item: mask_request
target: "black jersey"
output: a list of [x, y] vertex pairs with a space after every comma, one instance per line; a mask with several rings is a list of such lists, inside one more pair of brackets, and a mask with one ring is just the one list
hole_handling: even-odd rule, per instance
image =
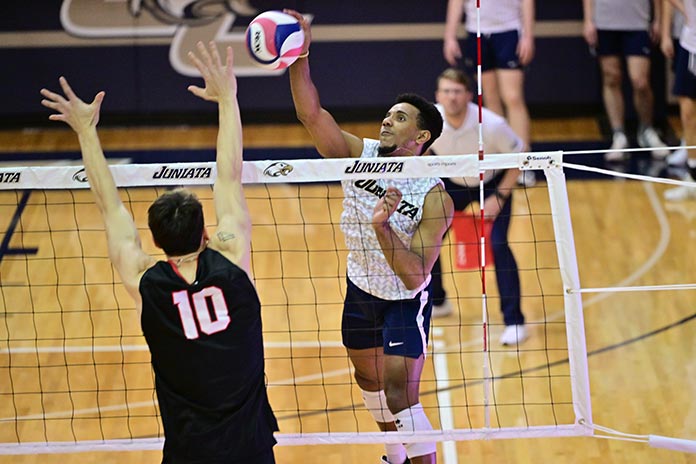
[[260, 304], [256, 290], [246, 273], [217, 251], [205, 249], [199, 255], [195, 282], [188, 284], [171, 263], [160, 261], [144, 273], [139, 288], [142, 297], [142, 329], [150, 350], [158, 400], [165, 434], [163, 463], [232, 462], [267, 452], [276, 443], [272, 433], [277, 429], [277, 423], [269, 404], [266, 394]]

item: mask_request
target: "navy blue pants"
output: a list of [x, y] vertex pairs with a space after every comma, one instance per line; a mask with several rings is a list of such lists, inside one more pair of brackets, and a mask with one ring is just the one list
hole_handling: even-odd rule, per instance
[[[495, 265], [495, 274], [500, 296], [501, 306], [505, 325], [519, 325], [524, 324], [524, 316], [521, 311], [519, 270], [514, 256], [509, 246], [507, 236], [510, 223], [512, 198], [511, 196], [505, 202], [499, 214], [493, 224], [490, 238]], [[460, 211], [465, 210], [472, 201], [478, 201], [480, 189], [463, 187], [445, 178], [444, 181], [446, 189], [453, 199], [455, 210]], [[447, 296], [442, 284], [442, 273], [439, 257], [432, 270], [432, 278], [431, 287], [434, 305], [442, 304]], [[495, 189], [505, 173], [501, 173], [494, 179], [484, 185], [484, 197], [487, 198], [495, 193]]]

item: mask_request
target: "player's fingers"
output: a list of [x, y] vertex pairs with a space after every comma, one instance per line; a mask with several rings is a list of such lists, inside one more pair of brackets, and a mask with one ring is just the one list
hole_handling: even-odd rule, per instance
[[226, 51], [226, 65], [228, 73], [231, 74], [234, 67], [234, 55], [233, 50], [231, 46], [227, 46]]
[[75, 99], [79, 100], [71, 88], [66, 78], [60, 75], [59, 82], [64, 93], [68, 99], [68, 100], [72, 100]]
[[44, 88], [40, 90], [40, 94], [46, 98], [56, 102], [65, 102], [65, 100], [62, 96], [47, 89]]
[[197, 47], [200, 55], [205, 63], [208, 67], [208, 68], [212, 68], [213, 66], [213, 62], [211, 57], [208, 51], [202, 41], [197, 42]]
[[209, 74], [208, 70], [205, 66], [196, 55], [192, 52], [188, 52], [188, 56], [189, 58], [193, 63], [199, 71], [201, 75], [205, 78], [210, 75]]
[[105, 96], [105, 92], [104, 91], [100, 91], [95, 97], [91, 105], [95, 105], [96, 111], [99, 112], [100, 110], [101, 105]]
[[41, 104], [46, 107], [57, 111], [59, 110], [59, 103], [47, 99], [43, 99], [42, 101], [41, 99]]
[[212, 56], [213, 62], [218, 68], [222, 68], [222, 65], [219, 53], [217, 46], [214, 41], [210, 40], [209, 45], [210, 52]]

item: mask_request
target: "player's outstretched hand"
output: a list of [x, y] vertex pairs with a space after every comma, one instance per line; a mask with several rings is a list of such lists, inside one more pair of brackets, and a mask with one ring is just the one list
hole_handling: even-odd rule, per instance
[[236, 97], [237, 87], [236, 79], [233, 68], [233, 53], [232, 48], [228, 46], [227, 51], [226, 63], [223, 67], [216, 44], [210, 40], [207, 50], [203, 43], [199, 41], [197, 45], [198, 54], [189, 51], [188, 56], [199, 71], [205, 82], [205, 88], [193, 85], [188, 86], [188, 90], [196, 96], [205, 100], [217, 102], [222, 98]]
[[79, 134], [90, 128], [94, 128], [98, 124], [101, 104], [105, 95], [104, 91], [99, 92], [90, 104], [83, 102], [73, 91], [65, 78], [61, 76], [59, 80], [64, 96], [44, 88], [40, 92], [44, 98], [41, 102], [42, 105], [55, 111], [56, 113], [49, 116], [49, 120], [62, 121], [66, 123]]

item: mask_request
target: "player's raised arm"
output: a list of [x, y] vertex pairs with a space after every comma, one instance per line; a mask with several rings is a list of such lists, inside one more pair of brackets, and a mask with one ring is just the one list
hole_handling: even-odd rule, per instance
[[218, 103], [219, 113], [219, 125], [216, 156], [217, 176], [214, 187], [214, 199], [218, 225], [217, 229], [211, 238], [210, 247], [223, 253], [226, 257], [246, 271], [250, 275], [250, 257], [251, 223], [242, 185], [243, 141], [241, 121], [237, 98], [237, 84], [233, 68], [233, 54], [231, 46], [226, 48], [226, 65], [222, 64], [216, 45], [211, 40], [207, 47], [200, 41], [197, 46], [197, 53], [190, 52], [189, 57], [198, 69], [205, 82], [205, 88], [191, 85], [188, 90], [200, 98]]
[[292, 96], [298, 118], [310, 134], [317, 149], [323, 157], [359, 157], [363, 148], [363, 143], [361, 139], [341, 129], [331, 114], [321, 106], [319, 95], [311, 77], [308, 58], [311, 41], [311, 30], [309, 24], [305, 18], [297, 12], [292, 10], [284, 10], [284, 12], [293, 16], [298, 20], [303, 31], [305, 39], [301, 55], [289, 68]]
[[82, 101], [73, 91], [65, 78], [60, 76], [59, 82], [63, 91], [64, 96], [46, 89], [41, 90], [43, 105], [55, 111], [48, 119], [66, 122], [78, 135], [85, 170], [91, 190], [104, 220], [110, 258], [119, 273], [126, 288], [139, 306], [140, 300], [138, 285], [141, 274], [154, 262], [142, 249], [139, 235], [131, 216], [122, 203], [101, 146], [96, 127], [99, 120], [101, 104], [105, 95], [103, 91], [98, 93], [92, 102], [88, 104]]

